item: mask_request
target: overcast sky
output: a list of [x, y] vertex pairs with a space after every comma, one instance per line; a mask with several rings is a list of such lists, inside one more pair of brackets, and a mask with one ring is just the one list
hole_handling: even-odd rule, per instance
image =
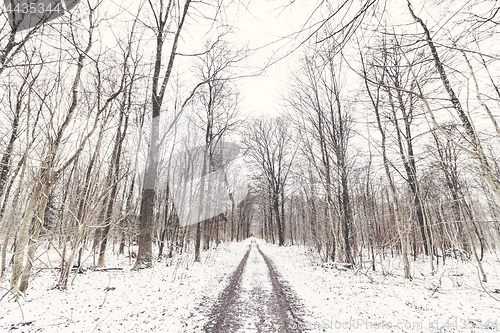
[[303, 55], [303, 51], [299, 48], [299, 44], [304, 41], [311, 32], [310, 28], [318, 19], [318, 13], [314, 14], [314, 10], [319, 4], [315, 1], [304, 1], [289, 3], [285, 1], [252, 0], [245, 4], [240, 3], [233, 8], [235, 15], [227, 18], [230, 24], [234, 26], [235, 37], [239, 45], [248, 44], [249, 48], [254, 51], [252, 56], [248, 59], [249, 73], [256, 72], [265, 67], [265, 72], [258, 76], [241, 80], [239, 86], [243, 99], [242, 106], [245, 112], [249, 112], [257, 114], [274, 114], [280, 111], [280, 94], [284, 92], [290, 73], [296, 66], [298, 59]]

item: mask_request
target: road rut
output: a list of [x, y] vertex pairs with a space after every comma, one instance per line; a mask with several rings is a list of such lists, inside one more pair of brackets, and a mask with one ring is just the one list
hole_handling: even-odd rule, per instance
[[229, 283], [219, 296], [218, 300], [212, 310], [208, 321], [204, 327], [204, 332], [211, 333], [255, 332], [292, 333], [305, 332], [302, 317], [303, 307], [286, 281], [279, 275], [272, 262], [261, 250], [257, 244], [252, 242], [237, 268], [230, 278]]

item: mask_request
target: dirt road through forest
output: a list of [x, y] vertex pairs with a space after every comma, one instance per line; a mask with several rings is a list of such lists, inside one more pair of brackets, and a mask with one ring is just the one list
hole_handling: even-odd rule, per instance
[[227, 287], [223, 290], [211, 312], [208, 323], [204, 327], [204, 331], [208, 333], [257, 332], [294, 332], [304, 332], [301, 316], [302, 308], [294, 292], [277, 272], [271, 260], [262, 252], [257, 244], [252, 242], [237, 268], [230, 278]]

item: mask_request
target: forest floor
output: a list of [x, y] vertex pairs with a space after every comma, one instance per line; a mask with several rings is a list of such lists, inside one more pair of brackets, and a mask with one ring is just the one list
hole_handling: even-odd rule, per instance
[[346, 269], [341, 265], [323, 263], [316, 253], [301, 246], [280, 247], [249, 239], [243, 242], [220, 244], [218, 248], [203, 252], [202, 261], [194, 264], [192, 252], [158, 262], [149, 270], [131, 271], [133, 260], [111, 255], [107, 256], [107, 268], [118, 267], [123, 270], [99, 271], [88, 269], [82, 274], [71, 275], [72, 283], [65, 292], [54, 288], [59, 271], [52, 269], [53, 252], [41, 253], [27, 295], [16, 302], [7, 293], [8, 279], [0, 281], [0, 332], [261, 332], [500, 332], [500, 302], [492, 298], [500, 298], [500, 261], [496, 253], [488, 253], [482, 261], [489, 282], [480, 284], [475, 262], [448, 258], [445, 266], [439, 265], [437, 273], [431, 274], [429, 262], [421, 258], [411, 262], [413, 280], [404, 280], [400, 258], [387, 255], [382, 261], [380, 253], [377, 257], [376, 271], [372, 271], [368, 262], [364, 262], [364, 268]]

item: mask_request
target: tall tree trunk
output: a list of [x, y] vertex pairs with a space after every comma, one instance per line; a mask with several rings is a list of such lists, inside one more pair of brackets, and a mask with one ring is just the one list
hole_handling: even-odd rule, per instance
[[456, 112], [465, 130], [465, 132], [472, 149], [466, 148], [451, 138], [437, 123], [432, 110], [420, 92], [420, 96], [423, 100], [426, 107], [429, 112], [434, 123], [441, 131], [448, 138], [456, 145], [473, 157], [477, 164], [483, 178], [496, 198], [498, 203], [500, 203], [500, 182], [490, 167], [479, 138], [468, 116], [464, 110], [449, 80], [442, 62], [439, 56], [427, 26], [420, 18], [416, 16], [409, 0], [407, 4], [411, 14], [415, 21], [421, 26], [424, 31], [425, 37], [433, 58], [435, 66], [452, 105]]
[[[423, 206], [420, 196], [417, 172], [413, 149], [413, 138], [410, 124], [412, 113], [412, 104], [408, 112], [400, 89], [395, 92], [399, 110], [401, 111], [404, 124], [405, 133], [404, 134], [406, 146], [406, 150], [404, 149], [401, 134], [401, 130], [399, 125], [398, 116], [396, 113], [396, 106], [392, 99], [392, 92], [389, 88], [389, 97], [392, 109], [394, 121], [396, 128], [396, 136], [399, 149], [399, 153], [403, 163], [407, 177], [407, 181], [413, 196], [413, 200], [416, 212], [417, 219], [420, 227], [420, 232], [423, 242], [425, 255], [429, 255], [429, 250], [432, 246], [432, 245], [428, 236], [430, 232], [429, 227], [425, 225]], [[400, 73], [398, 69], [396, 69], [397, 73], [394, 75], [399, 76], [394, 78], [394, 87], [398, 89], [402, 88], [399, 82], [401, 78], [399, 78]], [[399, 63], [395, 65], [398, 67]]]
[[284, 238], [283, 227], [280, 215], [279, 194], [278, 194], [276, 189], [275, 188], [272, 198], [272, 204], [273, 212], [276, 223], [276, 229], [278, 237], [278, 245], [283, 247], [284, 243]]
[[368, 82], [366, 70], [364, 67], [364, 62], [362, 62], [363, 66], [363, 72], [365, 79], [365, 85], [375, 113], [378, 127], [381, 137], [381, 141], [382, 155], [385, 173], [388, 181], [388, 188], [394, 213], [395, 221], [401, 245], [401, 253], [404, 269], [404, 277], [408, 279], [412, 279], [408, 255], [406, 232], [404, 229], [401, 218], [394, 185], [389, 167], [389, 162], [386, 153], [386, 137], [385, 132], [382, 126], [379, 110], [379, 106], [380, 100], [379, 96], [380, 86], [377, 87], [376, 95], [373, 95], [370, 89]]
[[[119, 180], [120, 163], [123, 144], [127, 132], [129, 116], [124, 114], [126, 95], [125, 95], [120, 114], [120, 118], [115, 139], [115, 144], [112, 155], [112, 161], [110, 167], [108, 178], [112, 187], [104, 221], [105, 226], [104, 227], [101, 234], [101, 240], [99, 252], [98, 266], [103, 268], [108, 235], [110, 228], [114, 204], [118, 190]], [[123, 132], [121, 129], [124, 116]]]
[[[2, 244], [1, 253], [1, 258], [2, 262], [0, 270], [0, 279], [4, 276], [6, 268], [6, 256], [9, 237], [13, 227], [17, 208], [19, 204], [19, 201], [22, 190], [27, 164], [27, 159], [28, 151], [29, 147], [27, 146], [24, 154], [18, 166], [18, 170], [22, 167], [20, 176], [19, 180], [13, 200], [11, 207], [11, 210], [6, 222], [4, 241]], [[15, 178], [13, 178], [8, 186], [7, 193], [9, 193], [12, 186], [14, 182]]]
[[[21, 113], [22, 105], [22, 98], [25, 96], [22, 92], [26, 81], [23, 81], [23, 83], [17, 94], [17, 99], [14, 113], [14, 117], [12, 127], [10, 138], [2, 158], [0, 162], [0, 199], [3, 195], [7, 181], [7, 177], [10, 169], [10, 163], [15, 141], [18, 136], [19, 121]], [[3, 200], [6, 201], [7, 197]]]
[[122, 221], [121, 230], [121, 237], [119, 250], [119, 254], [124, 254], [125, 243], [126, 237], [126, 228], [129, 228], [131, 223], [130, 222], [130, 216], [132, 213], [132, 203], [135, 185], [135, 176], [133, 176], [131, 186], [130, 186], [125, 207], [125, 216]]
[[162, 67], [163, 51], [163, 47], [170, 17], [171, 3], [170, 1], [168, 8], [164, 8], [162, 3], [160, 3], [161, 9], [157, 16], [156, 39], [156, 47], [155, 64], [152, 85], [152, 124], [150, 134], [150, 144], [142, 194], [139, 221], [138, 250], [136, 262], [133, 269], [152, 268], [152, 225], [157, 177], [158, 168], [159, 132], [159, 118], [164, 96], [173, 68], [175, 58], [177, 54], [177, 48], [180, 35], [192, 0], [186, 0], [183, 9], [177, 29], [175, 33], [169, 59], [163, 81], [160, 88], [160, 74]]

